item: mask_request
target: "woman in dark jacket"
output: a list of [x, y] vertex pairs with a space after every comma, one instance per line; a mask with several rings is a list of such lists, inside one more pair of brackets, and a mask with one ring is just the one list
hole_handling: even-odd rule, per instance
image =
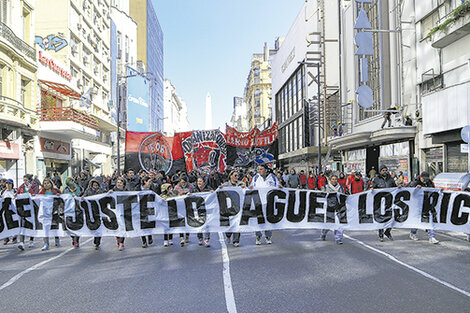
[[[85, 191], [82, 196], [82, 198], [100, 194], [104, 193], [104, 192], [101, 188], [100, 183], [94, 178], [92, 178], [89, 183], [88, 187]], [[94, 245], [96, 250], [98, 250], [101, 242], [101, 237], [94, 237]]]
[[[126, 184], [126, 180], [124, 178], [120, 177], [119, 177], [115, 180], [115, 184], [114, 188], [110, 189], [108, 193], [117, 192], [128, 191]], [[119, 251], [122, 251], [124, 249], [124, 245], [125, 237], [116, 237], [118, 247]]]

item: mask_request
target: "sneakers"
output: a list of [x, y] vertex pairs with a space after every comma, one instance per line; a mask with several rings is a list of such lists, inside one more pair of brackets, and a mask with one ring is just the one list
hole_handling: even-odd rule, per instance
[[118, 247], [119, 251], [123, 251], [124, 247], [124, 245], [125, 244], [121, 243], [119, 245], [119, 249]]
[[203, 244], [203, 239], [201, 238], [199, 238], [198, 243], [199, 246], [202, 246]]
[[326, 239], [326, 234], [323, 234], [322, 232], [320, 239], [323, 241], [327, 240]]
[[341, 239], [337, 239], [339, 240], [336, 240], [336, 244], [340, 245], [344, 244], [343, 243]]
[[183, 247], [185, 243], [185, 241], [183, 237], [181, 237], [180, 240], [180, 246]]
[[146, 243], [142, 243], [142, 248], [147, 248], [148, 246], [149, 245], [145, 242]]
[[164, 244], [163, 245], [164, 247], [168, 247], [169, 245], [168, 240], [164, 240]]
[[384, 237], [383, 236], [379, 236], [379, 241], [382, 242], [384, 241]]
[[168, 242], [170, 246], [173, 245], [173, 241], [171, 238]]
[[95, 244], [94, 248], [95, 246], [95, 250], [99, 250], [100, 246], [99, 244]]
[[78, 242], [74, 242], [73, 244], [74, 248], [79, 248], [79, 243]]
[[34, 241], [30, 241], [28, 246], [29, 248], [33, 248], [34, 246]]
[[265, 240], [266, 240], [266, 244], [272, 244], [272, 242], [271, 237], [266, 237]]
[[45, 244], [42, 248], [42, 249], [40, 250], [45, 251], [49, 249], [49, 244]]
[[233, 245], [233, 247], [239, 247], [239, 243], [238, 242], [234, 242]]
[[385, 235], [389, 240], [393, 241], [393, 238], [391, 234], [389, 234], [385, 233]]
[[439, 242], [436, 238], [432, 237], [430, 238], [429, 239], [429, 243], [434, 244], [439, 244]]
[[55, 245], [56, 247], [60, 247], [60, 239], [59, 238], [55, 238]]
[[210, 244], [209, 239], [207, 239], [203, 242], [205, 242], [205, 247], [208, 248], [210, 247]]
[[25, 243], [21, 242], [20, 243], [18, 246], [19, 250], [24, 251], [24, 244]]
[[190, 235], [186, 236], [185, 243], [188, 244], [189, 242], [189, 236]]
[[256, 237], [256, 245], [261, 245], [261, 237]]
[[148, 244], [151, 245], [153, 244], [153, 239], [151, 236], [148, 240]]
[[410, 237], [411, 240], [418, 241], [418, 238], [416, 234], [410, 233], [409, 237]]

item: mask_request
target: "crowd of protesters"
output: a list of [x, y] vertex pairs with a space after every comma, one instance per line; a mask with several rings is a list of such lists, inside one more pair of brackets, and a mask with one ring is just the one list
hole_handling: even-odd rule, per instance
[[[211, 192], [217, 189], [227, 187], [240, 187], [244, 188], [263, 187], [281, 187], [301, 189], [319, 190], [331, 193], [355, 194], [368, 190], [396, 187], [434, 187], [428, 173], [424, 171], [414, 180], [406, 185], [402, 171], [397, 174], [389, 173], [387, 166], [381, 166], [378, 173], [373, 168], [365, 177], [357, 170], [347, 175], [343, 173], [321, 172], [316, 175], [312, 170], [308, 174], [302, 169], [298, 174], [295, 169], [271, 170], [267, 165], [259, 165], [256, 170], [245, 170], [241, 168], [236, 168], [223, 173], [213, 170], [208, 173], [203, 171], [185, 172], [178, 172], [170, 177], [164, 171], [147, 173], [143, 171], [136, 173], [133, 169], [129, 169], [120, 175], [116, 172], [111, 176], [100, 175], [93, 177], [86, 171], [82, 171], [75, 177], [68, 177], [64, 179], [57, 173], [45, 178], [42, 183], [31, 175], [25, 175], [22, 183], [16, 190], [12, 179], [0, 179], [0, 197], [4, 198], [26, 193], [33, 195], [51, 195], [68, 194], [78, 197], [84, 197], [121, 191], [134, 191], [151, 190], [165, 199], [178, 196], [202, 192]], [[4, 244], [12, 243], [17, 244], [20, 251], [25, 249], [25, 236], [21, 236], [5, 239]], [[199, 246], [210, 247], [210, 233], [198, 233], [197, 237]], [[226, 242], [238, 247], [240, 243], [240, 233], [226, 233]], [[393, 241], [391, 228], [378, 230], [379, 241], [384, 241], [384, 236]], [[173, 234], [163, 234], [163, 247], [173, 246]], [[153, 244], [153, 237], [150, 235], [141, 237], [143, 249]], [[179, 233], [181, 247], [189, 243], [190, 233]], [[342, 230], [334, 230], [336, 244], [342, 244], [343, 235]], [[427, 230], [429, 241], [434, 244], [440, 243], [435, 237], [434, 230]], [[124, 249], [125, 237], [117, 237], [116, 241], [119, 251]], [[272, 244], [272, 232], [268, 230], [263, 233], [267, 244]], [[78, 249], [80, 243], [80, 238], [72, 235], [72, 245]], [[43, 245], [42, 250], [48, 250], [50, 246], [49, 238], [43, 238]], [[101, 237], [94, 237], [94, 248], [99, 249], [101, 242]], [[418, 241], [416, 228], [410, 231], [410, 239]], [[260, 245], [262, 241], [262, 232], [256, 232], [256, 245]], [[328, 230], [322, 230], [320, 240], [326, 240]], [[28, 247], [34, 247], [34, 238], [30, 236]], [[60, 238], [55, 236], [55, 246], [60, 246]]]

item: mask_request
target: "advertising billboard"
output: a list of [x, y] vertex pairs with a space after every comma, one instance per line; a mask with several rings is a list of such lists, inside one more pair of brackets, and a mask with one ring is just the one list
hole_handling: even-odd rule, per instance
[[150, 129], [150, 119], [149, 96], [149, 81], [139, 73], [128, 68], [128, 72], [127, 85], [127, 130], [137, 132], [148, 132]]

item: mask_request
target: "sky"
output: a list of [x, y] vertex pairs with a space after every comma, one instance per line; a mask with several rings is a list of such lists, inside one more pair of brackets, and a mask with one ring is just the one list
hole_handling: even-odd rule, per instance
[[233, 96], [242, 96], [251, 63], [252, 53], [262, 53], [265, 41], [272, 49], [276, 38], [287, 34], [305, 0], [152, 0], [158, 18], [164, 34], [164, 77], [172, 82], [180, 96], [188, 105], [188, 116], [191, 129], [205, 129], [205, 101], [207, 92], [211, 93], [212, 99], [213, 127], [225, 131], [225, 124], [230, 122], [233, 109]]

